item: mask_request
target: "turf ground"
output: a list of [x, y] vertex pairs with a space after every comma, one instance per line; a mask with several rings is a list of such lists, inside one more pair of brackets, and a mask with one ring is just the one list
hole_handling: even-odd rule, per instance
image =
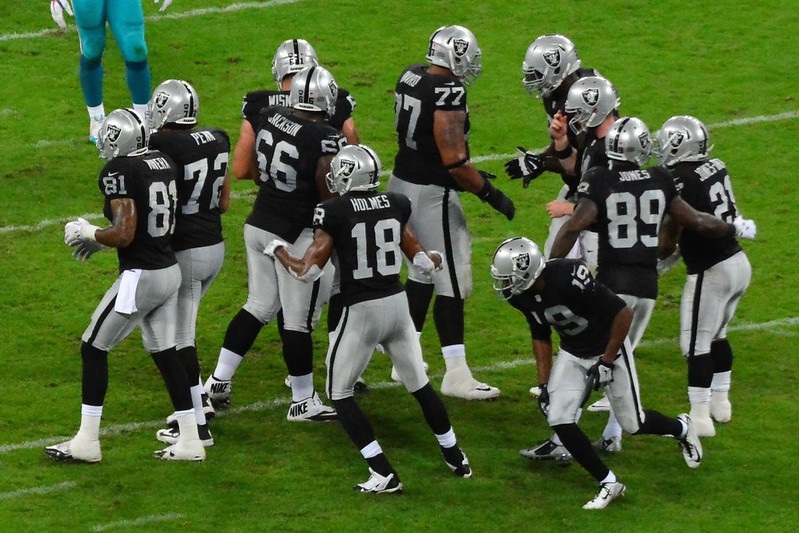
[[[98, 254], [86, 265], [73, 261], [62, 240], [63, 221], [87, 213], [97, 222], [101, 204], [95, 181], [102, 163], [85, 139], [87, 122], [77, 78], [78, 43], [74, 25], [65, 34], [54, 32], [45, 2], [0, 2], [0, 329], [3, 388], [0, 417], [0, 531], [208, 530], [227, 531], [317, 530], [542, 531], [625, 529], [639, 531], [789, 531], [799, 522], [796, 470], [796, 339], [798, 318], [795, 215], [798, 123], [796, 82], [799, 15], [789, 2], [750, 1], [744, 10], [737, 2], [560, 1], [528, 3], [471, 0], [422, 2], [176, 0], [164, 16], [145, 1], [153, 84], [167, 78], [187, 78], [201, 94], [201, 123], [224, 127], [237, 139], [241, 95], [247, 90], [272, 87], [269, 61], [282, 40], [301, 36], [314, 44], [323, 62], [358, 101], [355, 117], [363, 141], [375, 148], [390, 169], [394, 153], [392, 91], [402, 67], [423, 60], [429, 35], [439, 25], [460, 23], [474, 30], [483, 51], [484, 74], [469, 90], [472, 153], [483, 168], [498, 174], [518, 144], [539, 148], [547, 142], [542, 106], [522, 90], [520, 66], [526, 46], [540, 33], [561, 32], [575, 40], [585, 65], [595, 67], [614, 82], [622, 99], [621, 113], [639, 116], [654, 130], [672, 114], [693, 114], [709, 124], [716, 154], [728, 164], [740, 210], [758, 222], [758, 240], [744, 243], [755, 273], [729, 333], [736, 357], [733, 388], [734, 420], [704, 442], [706, 457], [698, 471], [687, 470], [674, 441], [651, 437], [625, 438], [624, 451], [607, 462], [628, 486], [627, 496], [600, 514], [580, 510], [596, 489], [582, 468], [527, 463], [516, 453], [550, 433], [526, 390], [536, 381], [524, 319], [493, 296], [488, 268], [492, 251], [506, 237], [522, 234], [543, 243], [548, 223], [543, 207], [560, 189], [556, 176], [543, 176], [526, 189], [502, 176], [495, 183], [517, 203], [517, 218], [509, 223], [470, 195], [463, 198], [474, 239], [474, 294], [467, 304], [466, 346], [475, 375], [504, 391], [499, 401], [479, 404], [445, 398], [457, 432], [473, 464], [475, 477], [461, 481], [448, 473], [411, 397], [388, 380], [388, 358], [377, 355], [365, 376], [372, 389], [359, 398], [407, 488], [402, 497], [372, 498], [352, 493], [351, 485], [366, 478], [366, 468], [338, 425], [288, 424], [284, 419], [290, 396], [281, 383], [285, 373], [274, 326], [265, 329], [234, 380], [233, 407], [212, 424], [216, 443], [203, 464], [166, 464], [149, 457], [159, 446], [153, 436], [171, 407], [156, 371], [135, 333], [110, 355], [111, 383], [104, 414], [103, 461], [100, 465], [60, 465], [45, 459], [40, 448], [73, 435], [80, 418], [80, 336], [97, 302], [116, 275], [113, 254]], [[645, 405], [673, 415], [686, 409], [685, 366], [676, 343], [683, 266], [662, 277], [660, 299], [637, 358]], [[252, 201], [252, 184], [234, 183], [235, 201], [225, 219], [228, 252], [223, 272], [204, 301], [197, 326], [204, 376], [212, 370], [225, 327], [246, 297], [246, 273], [241, 228]], [[123, 66], [111, 39], [105, 57], [107, 110], [129, 105]], [[444, 366], [430, 320], [422, 338], [433, 384], [439, 385]], [[587, 412], [581, 423], [592, 437], [600, 433], [605, 417]], [[321, 389], [325, 334], [317, 331], [317, 388]]]

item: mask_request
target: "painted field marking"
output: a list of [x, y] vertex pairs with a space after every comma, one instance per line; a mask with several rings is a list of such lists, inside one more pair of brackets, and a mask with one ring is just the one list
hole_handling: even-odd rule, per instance
[[34, 495], [41, 495], [56, 492], [60, 492], [72, 489], [78, 486], [76, 482], [68, 481], [70, 482], [65, 482], [54, 485], [33, 487], [25, 489], [20, 489], [15, 491], [0, 493], [0, 500], [5, 500]]
[[[747, 331], [779, 331], [799, 324], [799, 317], [788, 317], [759, 323], [742, 324], [728, 328], [728, 332]], [[216, 416], [220, 418], [246, 412], [261, 412], [285, 406], [290, 403], [288, 397], [280, 397], [269, 401], [252, 403], [247, 405], [218, 411]], [[40, 439], [21, 443], [0, 445], [0, 454], [9, 453], [15, 451], [43, 447], [58, 442], [68, 440], [72, 437], [56, 436], [51, 436]], [[101, 435], [112, 435], [130, 432], [144, 428], [161, 427], [165, 425], [164, 419], [116, 425], [101, 429]], [[532, 355], [529, 357], [500, 362], [487, 366], [474, 368], [474, 372], [496, 372], [535, 364]], [[664, 338], [641, 342], [641, 347], [650, 347], [679, 344], [679, 338]], [[400, 383], [390, 381], [369, 383], [368, 388], [375, 390], [394, 388], [404, 386]], [[793, 332], [783, 331], [784, 335], [793, 335]], [[442, 376], [430, 376], [436, 378]]]
[[[199, 17], [214, 14], [223, 14], [254, 9], [265, 9], [280, 5], [296, 3], [301, 0], [268, 0], [261, 2], [244, 2], [236, 3], [223, 7], [217, 7], [201, 8], [184, 11], [170, 11], [162, 14], [158, 14], [145, 17], [146, 22], [157, 22], [163, 20], [170, 20]], [[0, 42], [28, 39], [33, 39], [57, 34], [63, 31], [55, 27], [37, 31], [20, 33], [16, 32], [0, 34]], [[77, 31], [75, 24], [68, 24], [68, 32]]]
[[165, 513], [167, 514], [152, 515], [141, 517], [141, 518], [112, 522], [105, 524], [93, 526], [91, 530], [97, 532], [115, 529], [129, 528], [161, 522], [175, 520], [185, 517], [184, 515], [179, 513]]

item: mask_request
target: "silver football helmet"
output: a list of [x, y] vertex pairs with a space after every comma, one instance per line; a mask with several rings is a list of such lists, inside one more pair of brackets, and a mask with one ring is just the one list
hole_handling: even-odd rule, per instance
[[588, 76], [578, 80], [570, 87], [565, 104], [565, 111], [569, 114], [574, 114], [573, 120], [576, 131], [583, 131], [587, 128], [599, 126], [604, 119], [620, 106], [620, 101], [616, 89], [610, 81], [600, 76]]
[[653, 147], [649, 129], [643, 121], [635, 117], [622, 117], [615, 121], [605, 137], [605, 145], [607, 156], [611, 159], [621, 161], [630, 161], [641, 167], [652, 155]]
[[709, 136], [708, 131], [704, 124], [693, 116], [682, 115], [669, 118], [655, 135], [655, 149], [662, 165], [671, 166], [683, 161], [703, 161], [708, 158], [708, 154], [714, 146], [709, 145]]
[[171, 79], [163, 82], [155, 89], [149, 102], [146, 117], [147, 126], [152, 130], [157, 130], [169, 123], [189, 125], [196, 125], [199, 102], [197, 93], [187, 81]]
[[481, 52], [476, 38], [472, 32], [463, 26], [453, 25], [439, 27], [430, 37], [428, 53], [426, 57], [427, 61], [434, 65], [440, 66], [448, 69], [465, 84], [469, 84], [473, 81], [482, 73]]
[[290, 39], [283, 42], [277, 49], [274, 56], [272, 64], [272, 74], [278, 86], [278, 89], [283, 89], [281, 85], [283, 78], [290, 74], [294, 74], [300, 71], [307, 66], [314, 66], [319, 64], [318, 57], [313, 46], [303, 39]]
[[96, 145], [100, 153], [101, 158], [108, 160], [123, 156], [135, 156], [142, 155], [148, 151], [150, 131], [142, 117], [132, 109], [123, 108], [112, 111], [104, 120], [100, 128]]
[[532, 42], [527, 49], [522, 65], [523, 77], [522, 82], [528, 93], [534, 94], [538, 97], [547, 97], [562, 84], [565, 78], [580, 68], [581, 64], [574, 43], [565, 36], [558, 34], [548, 34], [539, 37]]
[[326, 176], [327, 185], [330, 192], [342, 195], [351, 191], [367, 191], [376, 189], [379, 185], [379, 175], [381, 171], [381, 163], [376, 153], [366, 145], [360, 144], [346, 146], [332, 159], [329, 172]]
[[312, 112], [325, 112], [328, 118], [334, 115], [336, 102], [338, 94], [338, 87], [331, 73], [321, 66], [309, 66], [297, 73], [292, 79], [289, 99], [290, 105], [294, 109]]
[[543, 270], [545, 265], [544, 257], [536, 244], [528, 238], [520, 237], [515, 237], [506, 240], [499, 245], [493, 256], [491, 270], [491, 275], [493, 279], [493, 288], [501, 298], [508, 299], [525, 291], [531, 287]]

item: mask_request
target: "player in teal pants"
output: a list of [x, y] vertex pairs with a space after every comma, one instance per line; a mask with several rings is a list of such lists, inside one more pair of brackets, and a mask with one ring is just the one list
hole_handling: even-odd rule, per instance
[[[108, 24], [125, 61], [127, 83], [131, 94], [134, 109], [144, 116], [151, 93], [151, 76], [147, 60], [148, 52], [145, 40], [144, 17], [141, 3], [137, 0], [73, 0], [73, 7], [68, 0], [51, 0], [51, 13], [57, 25], [66, 28], [63, 13], [74, 14], [80, 40], [80, 78], [81, 86], [90, 119], [89, 141], [96, 142], [99, 128], [105, 116], [103, 101], [103, 72], [102, 59], [106, 38], [106, 24]], [[172, 0], [163, 0], [161, 11], [170, 5]]]

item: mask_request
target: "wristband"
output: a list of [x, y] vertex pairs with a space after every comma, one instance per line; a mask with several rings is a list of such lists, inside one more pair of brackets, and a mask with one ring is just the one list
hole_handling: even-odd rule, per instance
[[560, 160], [567, 159], [572, 155], [573, 151], [573, 147], [569, 144], [565, 149], [561, 150], [556, 150], [555, 152], [555, 156]]
[[464, 165], [468, 162], [468, 159], [463, 159], [461, 160], [456, 162], [445, 167], [448, 170], [452, 170], [456, 168], [460, 167]]

